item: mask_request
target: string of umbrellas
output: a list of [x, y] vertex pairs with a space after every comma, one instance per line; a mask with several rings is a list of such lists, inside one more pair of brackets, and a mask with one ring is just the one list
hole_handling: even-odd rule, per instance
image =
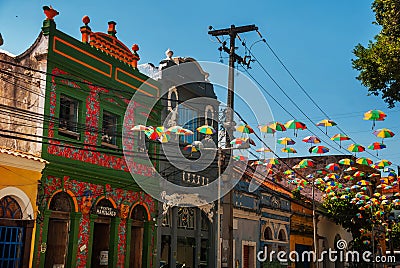
[[[369, 157], [358, 157], [355, 161], [349, 158], [344, 158], [335, 163], [330, 163], [322, 169], [314, 170], [303, 176], [298, 176], [298, 172], [307, 173], [306, 170], [315, 166], [314, 160], [305, 158], [291, 168], [283, 171], [281, 175], [287, 180], [287, 184], [300, 191], [311, 185], [316, 187], [324, 194], [323, 198], [331, 201], [346, 200], [357, 206], [359, 211], [355, 216], [358, 220], [364, 217], [371, 217], [378, 224], [385, 226], [388, 213], [395, 207], [400, 207], [399, 178], [394, 170], [389, 167], [393, 164], [388, 160], [383, 159], [374, 163]], [[194, 131], [178, 126], [174, 126], [167, 129], [161, 126], [156, 127], [150, 126], [136, 125], [131, 130], [145, 133], [147, 138], [162, 143], [170, 141], [172, 137], [187, 136], [194, 135]], [[372, 133], [381, 140], [371, 143], [367, 148], [376, 151], [377, 157], [379, 151], [386, 148], [384, 140], [395, 135], [391, 130], [384, 128], [374, 130], [377, 121], [384, 121], [387, 115], [379, 110], [370, 110], [364, 114], [364, 120], [372, 121]], [[293, 129], [293, 133], [296, 138], [299, 131], [307, 129], [306, 124], [297, 120], [290, 120], [284, 124], [276, 121], [258, 127], [264, 135], [270, 134], [274, 135], [278, 132], [283, 132]], [[277, 169], [282, 160], [275, 158], [266, 158], [266, 153], [272, 152], [270, 148], [262, 147], [255, 150], [263, 156], [259, 159], [251, 162], [252, 166], [264, 165], [266, 175], [273, 179], [278, 173]], [[243, 134], [229, 142], [232, 146], [246, 149], [257, 144], [249, 136], [254, 133], [254, 129], [246, 124], [237, 126], [236, 130]], [[309, 152], [320, 155], [328, 153], [330, 149], [320, 144], [322, 140], [315, 136], [307, 136], [302, 139], [302, 142], [310, 144]], [[283, 146], [280, 150], [288, 155], [297, 153], [296, 149], [292, 146], [296, 144], [295, 140], [289, 137], [282, 137], [277, 139], [277, 143]], [[214, 135], [217, 131], [207, 124], [196, 128], [197, 132], [207, 135]], [[347, 150], [355, 154], [363, 152], [367, 149], [361, 144], [353, 143], [347, 146]], [[324, 133], [328, 134], [328, 128], [338, 124], [328, 118], [320, 121], [315, 125], [326, 128]], [[338, 142], [341, 148], [343, 143], [352, 139], [346, 135], [339, 133], [332, 136], [331, 140]], [[183, 149], [191, 153], [199, 151], [199, 141], [195, 141], [191, 144], [186, 145]], [[247, 157], [237, 154], [231, 157], [239, 161], [248, 161]], [[360, 229], [360, 233], [365, 234], [365, 244], [371, 243], [367, 236], [369, 231]], [[366, 172], [358, 168], [365, 166], [376, 172]], [[387, 177], [381, 177], [380, 171], [388, 173]], [[393, 191], [389, 196], [384, 194]]]
[[[144, 132], [148, 139], [164, 143], [170, 141], [172, 136], [188, 136], [194, 135], [194, 131], [180, 126], [173, 126], [167, 129], [162, 126], [149, 126], [137, 125], [130, 130]], [[306, 124], [298, 120], [290, 120], [284, 124], [277, 121], [264, 125], [258, 126], [260, 131], [264, 134], [264, 139], [268, 133], [274, 135], [278, 132], [284, 132], [293, 129], [294, 136], [297, 137], [300, 130], [307, 130]], [[247, 149], [251, 146], [256, 146], [256, 143], [248, 135], [254, 133], [254, 129], [245, 123], [236, 127], [236, 131], [241, 132], [242, 136], [234, 139], [229, 143], [234, 147], [236, 146], [242, 149]], [[367, 146], [368, 149], [376, 151], [376, 155], [379, 156], [379, 151], [386, 148], [386, 144], [384, 144], [384, 139], [393, 137], [395, 134], [390, 130], [385, 128], [372, 131], [374, 135], [383, 140], [374, 142]], [[310, 144], [309, 152], [320, 155], [330, 152], [328, 147], [321, 145], [321, 140], [316, 136], [307, 136], [302, 139], [302, 142]], [[297, 151], [292, 145], [296, 144], [295, 140], [289, 137], [277, 138], [277, 143], [283, 145], [282, 152], [287, 154], [289, 159], [291, 153], [296, 155]], [[377, 121], [384, 121], [387, 115], [379, 110], [370, 110], [364, 114], [364, 120], [369, 120], [373, 122], [372, 127], [373, 129]], [[353, 143], [347, 146], [347, 150], [353, 153], [357, 157], [357, 153], [364, 152], [367, 148], [361, 144]], [[195, 129], [200, 133], [207, 135], [213, 135], [217, 131], [211, 126], [206, 124]], [[339, 147], [342, 148], [342, 142], [352, 140], [349, 136], [339, 133], [332, 136], [331, 140], [339, 143]], [[332, 127], [337, 125], [333, 120], [325, 119], [318, 122], [316, 126], [325, 127], [325, 133], [328, 134], [328, 127]], [[199, 151], [200, 142], [195, 141], [191, 144], [186, 145], [183, 149], [191, 153]], [[255, 150], [261, 154], [261, 159], [265, 160], [266, 153], [272, 152], [269, 148], [262, 147]], [[235, 154], [233, 159], [247, 161], [247, 156]]]

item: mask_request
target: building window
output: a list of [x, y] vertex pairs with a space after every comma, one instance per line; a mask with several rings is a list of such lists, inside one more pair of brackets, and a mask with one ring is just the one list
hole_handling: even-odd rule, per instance
[[1, 199], [0, 200], [0, 218], [15, 219], [22, 219], [22, 212], [21, 208], [15, 199], [9, 196], [6, 196]]
[[194, 214], [194, 210], [193, 208], [189, 208], [185, 207], [183, 208], [179, 208], [178, 211], [178, 228], [193, 229], [194, 229], [194, 223], [195, 219]]
[[61, 95], [60, 100], [59, 124], [59, 134], [71, 138], [79, 140], [80, 136], [78, 132], [78, 123], [79, 105], [79, 101], [75, 99], [68, 97], [64, 95]]
[[117, 128], [118, 120], [118, 116], [114, 114], [104, 111], [103, 111], [102, 132], [102, 146], [108, 148], [116, 149], [118, 148], [117, 143], [117, 135], [118, 131]]
[[194, 132], [194, 134], [192, 135], [186, 136], [182, 136], [181, 138], [182, 142], [189, 143], [189, 144], [193, 143], [193, 141], [197, 140], [197, 130], [196, 130], [198, 126], [198, 112], [185, 106], [179, 104], [178, 109], [178, 125], [190, 130]]
[[264, 231], [264, 239], [267, 240], [273, 240], [273, 234], [271, 228], [267, 226]]
[[278, 236], [278, 240], [284, 242], [288, 241], [287, 240], [286, 234], [285, 233], [283, 229], [282, 228], [279, 232]]

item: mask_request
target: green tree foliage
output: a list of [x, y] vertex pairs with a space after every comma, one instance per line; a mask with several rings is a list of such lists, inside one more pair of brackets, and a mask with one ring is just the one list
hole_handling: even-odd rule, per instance
[[376, 21], [373, 23], [381, 26], [381, 30], [379, 34], [375, 36], [374, 41], [369, 41], [368, 47], [358, 44], [353, 51], [356, 58], [352, 60], [353, 68], [360, 72], [357, 78], [362, 84], [368, 88], [368, 95], [373, 95], [377, 96], [381, 95], [382, 99], [387, 103], [390, 108], [394, 107], [396, 102], [400, 101], [400, 0], [375, 0], [372, 5], [372, 9], [375, 13]]

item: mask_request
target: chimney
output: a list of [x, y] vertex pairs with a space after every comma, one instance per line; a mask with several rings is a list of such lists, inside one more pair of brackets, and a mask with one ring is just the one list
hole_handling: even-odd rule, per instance
[[109, 22], [108, 23], [108, 34], [111, 36], [115, 37], [117, 32], [116, 33], [115, 25], [116, 27], [116, 22], [112, 21], [111, 21]]
[[80, 30], [82, 35], [82, 42], [85, 43], [89, 43], [90, 33], [91, 33], [91, 29], [88, 25], [90, 22], [90, 18], [88, 16], [84, 16], [82, 19], [82, 21], [85, 25], [81, 27], [80, 26]]

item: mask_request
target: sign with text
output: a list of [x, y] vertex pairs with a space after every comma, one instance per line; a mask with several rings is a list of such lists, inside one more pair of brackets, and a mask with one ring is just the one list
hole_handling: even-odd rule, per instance
[[96, 214], [101, 216], [105, 216], [114, 217], [117, 215], [117, 209], [111, 207], [97, 206], [96, 209]]

